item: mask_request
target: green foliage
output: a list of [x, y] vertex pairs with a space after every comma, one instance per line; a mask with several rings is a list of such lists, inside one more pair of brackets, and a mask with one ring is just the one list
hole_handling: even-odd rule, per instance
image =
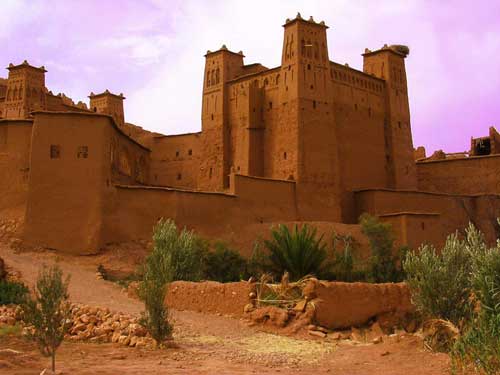
[[206, 244], [191, 231], [184, 229], [179, 233], [174, 222], [169, 219], [165, 220], [161, 219], [154, 228], [153, 240], [154, 246], [152, 253], [147, 257], [146, 262], [149, 271], [155, 274], [155, 279], [161, 280], [164, 284], [168, 282], [177, 280], [196, 281], [202, 279], [204, 266], [203, 264], [204, 254], [206, 250]]
[[157, 344], [161, 345], [166, 339], [171, 337], [173, 329], [172, 325], [170, 322], [168, 309], [165, 304], [165, 299], [167, 284], [162, 283], [162, 281], [155, 279], [153, 275], [146, 271], [144, 279], [140, 285], [139, 294], [140, 298], [145, 302], [145, 310], [142, 314], [141, 318], [139, 322], [148, 330]]
[[297, 280], [307, 275], [312, 274], [320, 278], [327, 269], [326, 261], [327, 257], [326, 245], [322, 242], [322, 237], [316, 239], [316, 229], [304, 224], [299, 231], [297, 224], [295, 225], [294, 230], [290, 231], [286, 225], [279, 225], [277, 229], [272, 229], [272, 239], [263, 241], [269, 252], [267, 268], [274, 276], [278, 277], [282, 275], [287, 271], [291, 281]]
[[406, 282], [412, 292], [412, 299], [418, 310], [427, 318], [438, 318], [448, 320], [457, 325], [470, 316], [471, 310], [469, 302], [471, 295], [470, 275], [471, 267], [470, 253], [466, 245], [466, 241], [461, 241], [456, 233], [448, 237], [442, 250], [438, 253], [431, 245], [424, 245], [416, 252], [409, 252], [403, 264], [406, 274]]
[[205, 276], [207, 279], [222, 282], [229, 282], [238, 281], [247, 276], [247, 261], [237, 252], [229, 248], [223, 242], [216, 242], [214, 251], [207, 252], [205, 258]]
[[[347, 282], [357, 281], [364, 278], [363, 272], [355, 269], [355, 265], [358, 263], [353, 254], [354, 238], [350, 235], [341, 235], [334, 233], [332, 237], [333, 260], [329, 272], [328, 279]], [[343, 244], [343, 249], [338, 249], [338, 244]]]
[[452, 353], [454, 367], [463, 371], [473, 368], [476, 372], [490, 375], [500, 373], [500, 243], [496, 248], [475, 252], [472, 273], [472, 283], [474, 294], [478, 304], [473, 318], [467, 325], [464, 333], [456, 344]]
[[16, 325], [6, 325], [0, 326], [0, 337], [5, 336], [20, 336], [22, 333], [22, 326], [18, 324], [14, 324]]
[[363, 214], [360, 218], [360, 222], [362, 233], [368, 237], [372, 253], [370, 261], [369, 280], [376, 283], [393, 282], [398, 282], [403, 280], [404, 276], [400, 266], [400, 257], [394, 255], [394, 240], [391, 233], [392, 229], [390, 224], [381, 222], [375, 217], [368, 214]]
[[36, 286], [34, 292], [34, 298], [29, 297], [23, 307], [24, 322], [34, 328], [32, 339], [37, 343], [42, 354], [52, 358], [52, 371], [55, 372], [55, 352], [62, 342], [65, 334], [71, 323], [70, 318], [69, 296], [68, 292], [69, 276], [63, 281], [63, 271], [56, 265], [49, 268], [44, 266], [40, 272], [36, 282]]
[[22, 283], [14, 282], [4, 280], [0, 282], [0, 305], [15, 304], [22, 304], [26, 299], [27, 295], [29, 291], [27, 287]]

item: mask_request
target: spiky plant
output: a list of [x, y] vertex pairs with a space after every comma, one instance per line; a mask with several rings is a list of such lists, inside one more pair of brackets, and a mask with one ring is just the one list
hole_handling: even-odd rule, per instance
[[317, 238], [317, 231], [306, 224], [299, 229], [296, 224], [291, 232], [288, 227], [284, 225], [279, 225], [277, 229], [272, 229], [272, 239], [263, 241], [269, 252], [268, 258], [270, 271], [274, 276], [279, 277], [288, 271], [291, 280], [295, 281], [307, 275], [314, 275], [320, 278], [326, 269], [327, 250], [321, 236]]

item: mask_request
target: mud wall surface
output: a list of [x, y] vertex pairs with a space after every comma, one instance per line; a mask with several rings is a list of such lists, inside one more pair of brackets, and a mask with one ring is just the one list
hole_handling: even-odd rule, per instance
[[[409, 290], [404, 283], [392, 284], [345, 283], [339, 282], [326, 282], [322, 281], [317, 283], [311, 291], [315, 294], [315, 319], [317, 324], [332, 329], [348, 328], [365, 324], [374, 318], [385, 319], [389, 318], [396, 323], [404, 319], [409, 314], [414, 313], [414, 307], [411, 303]], [[246, 282], [222, 283], [209, 281], [203, 282], [193, 282], [177, 281], [170, 284], [165, 301], [169, 307], [178, 310], [186, 310], [210, 313], [217, 313], [236, 316], [244, 316], [244, 306], [250, 302], [249, 293], [254, 290], [254, 284]]]
[[10, 209], [25, 205], [27, 198], [29, 171], [30, 150], [31, 144], [32, 120], [0, 120], [0, 210], [6, 209]]
[[345, 328], [361, 325], [367, 323], [370, 319], [389, 315], [393, 317], [397, 320], [414, 311], [414, 307], [411, 303], [409, 290], [404, 283], [392, 284], [345, 283], [339, 282], [319, 282], [315, 289], [317, 297], [316, 319], [317, 323], [330, 329]]
[[417, 162], [418, 181], [418, 186], [419, 190], [456, 194], [500, 194], [500, 155], [490, 155], [486, 156], [481, 156], [456, 159], [429, 161]]
[[233, 176], [234, 194], [203, 192], [165, 188], [147, 187], [116, 186], [113, 193], [109, 194], [106, 200], [105, 226], [104, 233], [106, 242], [126, 242], [131, 240], [151, 238], [153, 226], [161, 218], [172, 218], [178, 226], [196, 230], [200, 235], [211, 238], [220, 238], [229, 233], [238, 232], [242, 226], [254, 223], [274, 222], [279, 220], [291, 221], [296, 219], [294, 187], [294, 183], [251, 178], [240, 176]]
[[195, 282], [177, 281], [170, 284], [165, 301], [169, 307], [178, 310], [186, 310], [210, 313], [218, 313], [226, 315], [242, 316], [244, 307], [249, 301], [249, 293], [251, 292], [252, 284], [245, 282], [223, 283], [214, 282], [210, 281], [197, 283]]
[[442, 245], [448, 235], [457, 231], [462, 231], [472, 221], [485, 235], [488, 242], [493, 243], [498, 236], [498, 228], [495, 218], [500, 210], [500, 197], [496, 195], [472, 196], [410, 191], [382, 190], [361, 190], [355, 193], [357, 215], [367, 212], [374, 215], [385, 217], [397, 214], [413, 218], [405, 230], [408, 238], [412, 238], [413, 244], [425, 242], [432, 243], [438, 246]]
[[40, 112], [35, 114], [32, 143], [30, 182], [24, 234], [24, 239], [27, 243], [77, 254], [83, 254], [95, 252], [100, 247], [102, 217], [103, 195], [107, 177], [109, 177], [110, 161], [106, 152], [109, 148], [106, 127], [111, 126], [111, 119], [107, 116], [67, 113]]

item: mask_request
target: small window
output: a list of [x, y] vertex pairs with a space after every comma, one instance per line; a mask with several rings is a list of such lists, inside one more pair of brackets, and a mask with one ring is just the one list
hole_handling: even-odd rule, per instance
[[316, 102], [314, 99], [313, 104], [313, 108], [316, 109]]
[[307, 66], [308, 71], [309, 70], [311, 70], [311, 66], [309, 63]]
[[212, 174], [213, 170], [214, 169], [210, 168], [209, 173], [209, 178], [212, 178]]
[[212, 113], [211, 118], [211, 120], [214, 120], [214, 115]]
[[179, 151], [176, 151], [176, 157], [179, 157], [180, 153]]
[[192, 151], [190, 148], [188, 151], [188, 155], [191, 156], [192, 155]]
[[51, 145], [50, 148], [50, 158], [52, 159], [56, 159], [60, 158], [60, 146], [58, 145]]
[[269, 109], [272, 109], [272, 104], [273, 106], [272, 102], [269, 102]]
[[358, 107], [357, 102], [354, 106], [356, 111], [358, 110]]
[[370, 118], [372, 114], [372, 112], [371, 108], [368, 108], [368, 114]]
[[401, 122], [398, 122], [398, 126], [400, 130], [401, 128]]
[[78, 149], [77, 154], [77, 158], [88, 158], [88, 146], [79, 146]]
[[284, 151], [283, 156], [284, 160], [287, 160], [287, 153], [285, 152]]
[[424, 230], [425, 230], [425, 223], [423, 222], [421, 222], [421, 229]]
[[182, 179], [182, 175], [180, 174], [181, 173], [177, 174], [177, 180], [181, 180]]

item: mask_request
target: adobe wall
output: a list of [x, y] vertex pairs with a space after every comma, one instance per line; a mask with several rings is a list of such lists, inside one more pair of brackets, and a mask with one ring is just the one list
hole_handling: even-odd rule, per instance
[[[119, 129], [110, 116], [91, 113], [51, 112], [34, 112], [35, 117], [32, 134], [30, 180], [25, 224], [24, 239], [27, 243], [77, 254], [95, 253], [102, 245], [103, 216], [106, 192], [112, 188], [113, 180], [123, 179], [131, 183], [140, 183], [145, 177], [140, 173], [147, 173], [149, 151], [124, 135]], [[145, 168], [140, 169], [142, 162]]]
[[0, 210], [20, 207], [25, 205], [27, 198], [30, 164], [31, 135], [33, 123], [31, 120], [0, 120]]
[[[108, 173], [106, 169], [110, 160], [105, 158], [106, 140], [106, 129], [111, 119], [101, 116], [64, 113], [37, 112], [33, 127], [30, 180], [24, 237], [25, 241], [36, 245], [79, 254], [91, 253], [100, 246], [102, 217], [103, 191]], [[87, 155], [82, 154], [82, 147], [87, 147]]]
[[[320, 281], [314, 286], [315, 302], [315, 322], [321, 326], [331, 329], [340, 329], [367, 324], [372, 319], [383, 319], [390, 318], [392, 322], [398, 324], [415, 311], [411, 303], [409, 290], [404, 283], [377, 284], [330, 282]], [[243, 318], [245, 305], [250, 302], [249, 293], [254, 290], [255, 285], [247, 282], [221, 283], [209, 281], [203, 282], [193, 282], [177, 281], [170, 284], [164, 304], [175, 310], [185, 310], [230, 315]]]
[[[469, 222], [473, 222], [486, 235], [486, 239], [491, 243], [496, 240], [495, 222], [490, 218], [500, 211], [500, 200], [498, 196], [478, 196], [456, 195], [410, 191], [380, 190], [368, 190], [355, 192], [356, 206], [357, 215], [367, 212], [371, 214], [383, 217], [398, 214], [414, 215], [407, 227], [407, 236], [414, 245], [420, 242], [430, 242], [438, 246], [442, 245], [448, 235], [458, 230], [462, 232]], [[435, 215], [439, 215], [437, 220]]]
[[404, 283], [373, 284], [361, 283], [326, 282], [320, 281], [314, 290], [317, 297], [317, 307], [315, 313], [316, 322], [320, 325], [332, 329], [348, 328], [354, 326], [359, 326], [365, 324], [373, 318], [380, 318], [389, 315], [401, 319], [407, 314], [414, 312], [414, 308], [411, 302], [409, 290]]
[[184, 188], [196, 189], [198, 186], [198, 177], [200, 166], [200, 161], [202, 157], [200, 143], [200, 133], [188, 134], [168, 136], [157, 136], [152, 138], [151, 147], [151, 159], [150, 184], [162, 186], [174, 186]]
[[294, 182], [265, 180], [236, 175], [231, 177], [234, 194], [203, 192], [157, 187], [146, 187], [116, 186], [106, 199], [104, 231], [106, 243], [113, 242], [125, 242], [138, 239], [150, 239], [153, 227], [160, 218], [172, 218], [178, 226], [193, 229], [202, 236], [210, 238], [226, 238], [230, 235], [238, 233], [241, 227], [254, 223], [272, 222], [278, 220], [288, 221], [296, 219], [294, 187]]
[[474, 156], [466, 158], [417, 162], [418, 184], [419, 190], [430, 191], [454, 194], [500, 194], [500, 155], [490, 155], [486, 156]]
[[[106, 139], [110, 141], [105, 151], [109, 154], [109, 159], [104, 159], [106, 162], [104, 167], [110, 169], [111, 175], [106, 185], [117, 184], [125, 184], [129, 185], [146, 184], [149, 182], [150, 168], [150, 150], [135, 141], [124, 134], [121, 130], [115, 123], [110, 121], [111, 126], [106, 127], [107, 132]], [[111, 166], [108, 161], [108, 160], [111, 160]]]

